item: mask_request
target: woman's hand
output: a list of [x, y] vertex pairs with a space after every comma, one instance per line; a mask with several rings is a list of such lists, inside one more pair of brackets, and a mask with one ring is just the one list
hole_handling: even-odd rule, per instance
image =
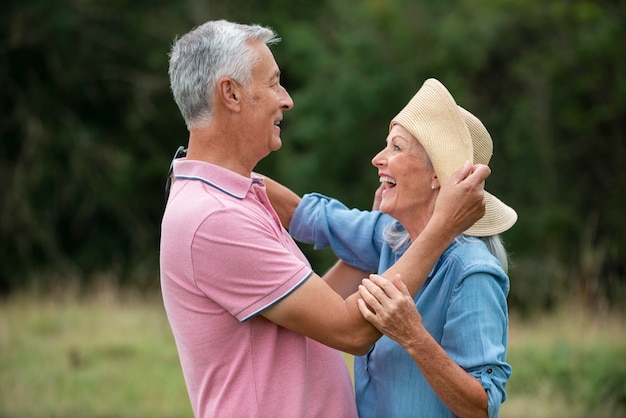
[[468, 160], [463, 167], [452, 174], [442, 186], [438, 195], [432, 220], [438, 219], [437, 223], [440, 232], [446, 231], [454, 236], [464, 231], [470, 227], [483, 216], [485, 212], [484, 189], [485, 180], [491, 172], [488, 166], [479, 164], [473, 165]]
[[395, 276], [393, 283], [378, 275], [370, 275], [370, 279], [364, 279], [359, 288], [361, 299], [357, 303], [363, 317], [371, 323], [381, 332], [401, 345], [413, 359], [437, 395], [451, 411], [455, 415], [461, 417], [488, 417], [488, 400], [486, 391], [478, 380], [453, 361], [439, 344], [434, 340], [423, 326], [421, 317], [414, 302], [399, 275]]
[[401, 345], [405, 348], [418, 343], [425, 330], [422, 325], [422, 319], [406, 286], [402, 281], [400, 275], [396, 275], [392, 283], [381, 276], [372, 274], [368, 279], [364, 279], [359, 287], [361, 299], [358, 300], [358, 305], [363, 317], [371, 323], [381, 332]]

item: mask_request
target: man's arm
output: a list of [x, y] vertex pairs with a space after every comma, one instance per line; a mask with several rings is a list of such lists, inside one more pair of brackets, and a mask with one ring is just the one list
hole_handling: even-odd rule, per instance
[[[264, 317], [280, 325], [330, 346], [352, 354], [363, 355], [381, 335], [378, 330], [361, 315], [357, 303], [360, 296], [357, 292], [344, 299], [315, 274], [282, 300], [262, 313]], [[490, 172], [488, 166], [475, 166], [473, 172], [469, 161], [463, 168], [455, 173], [444, 185], [437, 200], [434, 214], [425, 228], [401, 258], [381, 276], [390, 279], [401, 273], [411, 294], [415, 296], [423, 284], [428, 274], [440, 256], [456, 236], [470, 226], [484, 214], [484, 181]]]
[[363, 279], [369, 276], [372, 272], [359, 269], [348, 264], [342, 260], [338, 260], [323, 276], [323, 280], [336, 292], [343, 298], [346, 298], [356, 292]]

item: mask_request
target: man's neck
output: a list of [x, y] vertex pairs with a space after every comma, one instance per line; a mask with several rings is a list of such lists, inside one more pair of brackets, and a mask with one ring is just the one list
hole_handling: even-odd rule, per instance
[[244, 158], [245, 154], [240, 151], [238, 139], [229, 135], [225, 132], [220, 133], [217, 129], [210, 127], [209, 128], [191, 129], [189, 137], [189, 141], [187, 155], [187, 159], [205, 161], [230, 170], [244, 176], [249, 177], [255, 164], [247, 163]]

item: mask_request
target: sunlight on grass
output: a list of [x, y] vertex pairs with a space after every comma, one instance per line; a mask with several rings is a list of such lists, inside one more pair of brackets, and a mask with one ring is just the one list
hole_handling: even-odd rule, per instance
[[0, 417], [99, 416], [122, 417], [189, 417], [191, 412], [175, 348], [163, 310], [157, 301], [120, 303], [100, 300], [85, 302], [56, 302], [21, 299], [3, 302], [0, 312]]
[[[118, 297], [107, 295], [81, 300], [77, 298], [46, 300], [30, 297], [18, 297], [0, 302], [0, 417], [190, 417], [191, 411], [174, 344], [160, 298]], [[502, 418], [551, 417], [626, 417], [626, 330], [623, 318], [617, 315], [599, 317], [570, 309], [535, 320], [523, 322], [513, 316], [511, 320], [509, 360], [513, 368], [513, 375], [507, 386], [508, 398], [501, 410]], [[345, 355], [352, 372], [352, 356]]]
[[507, 418], [546, 417], [566, 418], [585, 417], [626, 417], [626, 323], [621, 315], [598, 315], [568, 307], [554, 314], [525, 322], [513, 316], [510, 327], [510, 346], [508, 359], [514, 371], [507, 387], [508, 398], [501, 408], [501, 417]]

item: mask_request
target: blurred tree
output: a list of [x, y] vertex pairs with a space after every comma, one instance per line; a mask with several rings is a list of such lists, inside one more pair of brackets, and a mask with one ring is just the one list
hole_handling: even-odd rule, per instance
[[[504, 235], [521, 266], [528, 266], [526, 259], [536, 260], [536, 268], [519, 269], [512, 273], [526, 282], [548, 281], [548, 287], [531, 285], [527, 290], [544, 289], [547, 306], [553, 303], [558, 292], [592, 280], [608, 291], [623, 289], [626, 227], [617, 213], [622, 195], [611, 190], [625, 190], [623, 131], [626, 56], [620, 51], [625, 35], [623, 2], [558, 1], [543, 5], [515, 0], [506, 1], [412, 2], [398, 0], [393, 2], [369, 1], [335, 3], [322, 29], [295, 27], [286, 37], [286, 53], [298, 58], [281, 63], [287, 73], [296, 73], [302, 80], [292, 93], [296, 106], [289, 115], [284, 150], [278, 155], [281, 177], [299, 192], [317, 190], [337, 196], [352, 205], [367, 209], [376, 180], [369, 160], [382, 146], [388, 122], [429, 76], [441, 79], [459, 102], [482, 119], [494, 137], [493, 175], [486, 186], [519, 211], [519, 224]], [[514, 292], [513, 304], [525, 304], [536, 295]], [[597, 258], [580, 252], [606, 247]], [[597, 265], [590, 269], [582, 266], [592, 257]], [[597, 229], [596, 234], [583, 234], [590, 226]], [[593, 278], [585, 277], [585, 271], [595, 274]]]
[[162, 187], [155, 180], [161, 177], [167, 158], [158, 145], [185, 126], [176, 117], [176, 110], [169, 98], [165, 59], [170, 34], [157, 31], [159, 13], [143, 14], [147, 2], [129, 2], [124, 13], [118, 13], [121, 5], [73, 1], [50, 2], [36, 0], [28, 3], [16, 3], [9, 8], [7, 23], [8, 38], [2, 49], [2, 105], [5, 110], [0, 117], [0, 130], [3, 135], [1, 166], [5, 197], [2, 201], [0, 231], [3, 237], [1, 246], [2, 262], [0, 287], [6, 290], [23, 279], [25, 273], [48, 267], [58, 271], [58, 277], [85, 277], [105, 269], [120, 273], [136, 263], [141, 264], [149, 253], [154, 255], [159, 214], [154, 205], [162, 195]]
[[[9, 291], [41, 271], [86, 280], [103, 270], [140, 285], [157, 285], [159, 223], [163, 208], [163, 181], [172, 152], [188, 140], [184, 124], [170, 95], [167, 76], [167, 53], [174, 38], [208, 19], [221, 18], [273, 26], [284, 41], [272, 49], [282, 70], [282, 80], [296, 103], [283, 122], [283, 149], [262, 161], [256, 170], [281, 180], [299, 193], [317, 191], [342, 198], [348, 205], [368, 209], [378, 178], [369, 160], [383, 146], [389, 122], [428, 77], [437, 77], [448, 87], [458, 103], [482, 118], [496, 144], [488, 188], [519, 211], [519, 223], [504, 235], [518, 264], [513, 273], [512, 305], [522, 306], [533, 299], [548, 307], [555, 302], [561, 289], [578, 286], [585, 293], [623, 289], [611, 297], [619, 304], [626, 295], [626, 225], [621, 218], [626, 182], [623, 118], [626, 113], [626, 57], [622, 50], [626, 40], [626, 5], [624, 1], [559, 0], [543, 3], [514, 0], [445, 0], [434, 2], [407, 0], [319, 1], [312, 5], [303, 1], [269, 0], [259, 4], [242, 0], [218, 1], [155, 2], [118, 0], [105, 3], [74, 0], [20, 2], [9, 0], [1, 19], [4, 41], [0, 47], [0, 175], [3, 193], [0, 203], [0, 291]], [[316, 253], [303, 246], [316, 268], [323, 271], [333, 261], [330, 253]]]

